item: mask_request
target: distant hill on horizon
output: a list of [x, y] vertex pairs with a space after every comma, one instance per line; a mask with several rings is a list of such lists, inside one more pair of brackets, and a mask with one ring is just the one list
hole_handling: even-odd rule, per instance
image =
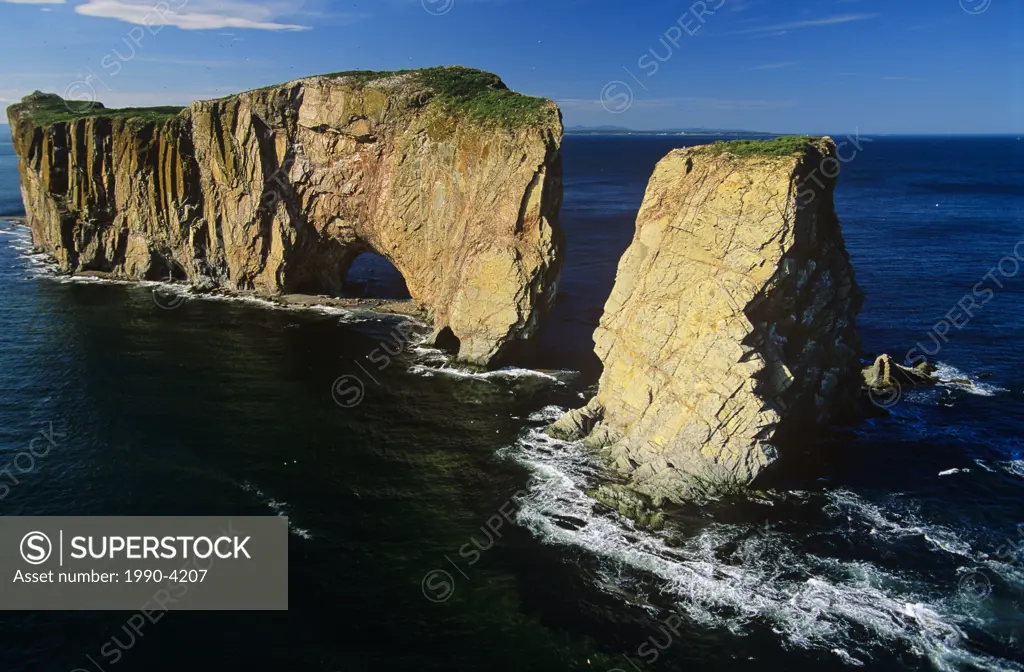
[[725, 135], [748, 136], [776, 136], [781, 134], [775, 133], [745, 130], [706, 128], [677, 128], [655, 129], [631, 129], [626, 127], [606, 125], [592, 126], [575, 125], [565, 129], [567, 134], [675, 134], [698, 135]]

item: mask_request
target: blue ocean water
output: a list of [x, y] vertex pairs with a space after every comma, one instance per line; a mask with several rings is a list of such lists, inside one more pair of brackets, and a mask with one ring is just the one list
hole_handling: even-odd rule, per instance
[[[245, 301], [188, 300], [172, 311], [154, 287], [54, 279], [22, 228], [0, 223], [0, 467], [14, 459], [42, 427], [65, 434], [0, 499], [2, 515], [283, 514], [291, 518], [291, 608], [287, 614], [169, 614], [138, 634], [124, 628], [130, 613], [0, 613], [5, 669], [37, 670], [105, 669], [516, 670], [935, 669], [1024, 670], [1024, 448], [1024, 283], [1014, 255], [1024, 253], [1024, 143], [1014, 138], [871, 138], [844, 166], [835, 202], [866, 302], [859, 324], [868, 351], [898, 354], [923, 346], [947, 382], [935, 389], [905, 393], [889, 414], [839, 428], [805, 445], [787, 446], [787, 461], [748, 495], [676, 510], [665, 532], [641, 532], [585, 497], [597, 471], [581, 447], [548, 439], [538, 430], [562, 409], [580, 404], [599, 371], [589, 343], [654, 164], [671, 148], [710, 140], [691, 136], [568, 136], [564, 148], [567, 260], [558, 304], [546, 331], [538, 369], [476, 374], [450, 367], [437, 352], [411, 346], [367, 381], [361, 404], [345, 408], [331, 394], [339, 375], [365, 376], [368, 354], [393, 338], [393, 319], [333, 310], [283, 310]], [[0, 212], [20, 211], [10, 144], [0, 139]], [[488, 535], [483, 524], [512, 501], [515, 521]]]
[[8, 126], [0, 126], [0, 216], [19, 216], [24, 214], [24, 209], [21, 198], [17, 177], [17, 158], [14, 152], [13, 145], [10, 140]]

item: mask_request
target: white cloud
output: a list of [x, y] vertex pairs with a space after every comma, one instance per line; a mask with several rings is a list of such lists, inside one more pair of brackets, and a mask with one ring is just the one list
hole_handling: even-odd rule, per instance
[[0, 2], [5, 2], [11, 4], [64, 4], [66, 0], [0, 0]]
[[798, 65], [798, 62], [788, 61], [790, 62], [785, 62], [769, 63], [753, 67], [752, 70], [767, 70], [782, 69], [797, 65]]
[[742, 12], [762, 4], [762, 0], [734, 0], [729, 3], [729, 10], [734, 13]]
[[166, 0], [155, 3], [151, 0], [89, 0], [75, 7], [76, 12], [87, 16], [109, 18], [146, 26], [174, 26], [184, 30], [247, 29], [278, 31], [290, 31], [305, 30], [308, 26], [279, 22], [279, 18], [296, 14], [301, 3], [285, 2], [242, 2], [235, 0]]
[[739, 35], [763, 33], [777, 33], [804, 28], [834, 25], [877, 18], [880, 14], [843, 14], [782, 24], [758, 27], [734, 32], [733, 35]]

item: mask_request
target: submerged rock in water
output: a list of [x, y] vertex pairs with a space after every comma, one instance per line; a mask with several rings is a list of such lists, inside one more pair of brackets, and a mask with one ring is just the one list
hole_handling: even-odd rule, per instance
[[834, 143], [828, 138], [772, 141], [764, 144], [715, 145], [675, 150], [657, 164], [638, 217], [634, 240], [619, 263], [615, 285], [594, 338], [604, 369], [596, 397], [584, 408], [573, 411], [549, 428], [549, 433], [602, 447], [633, 489], [651, 497], [655, 504], [746, 486], [777, 458], [774, 437], [781, 426], [824, 423], [851, 412], [860, 394], [859, 342], [854, 321], [864, 299], [855, 279], [832, 202], [838, 166]]
[[557, 219], [562, 194], [560, 148], [563, 132], [559, 110], [551, 101], [513, 94], [495, 75], [458, 67], [394, 73], [353, 72], [307, 78], [179, 108], [111, 109], [36, 92], [8, 110], [34, 244], [54, 256], [65, 272], [103, 271], [125, 279], [185, 280], [208, 291], [214, 286], [265, 293], [341, 293], [351, 261], [370, 249], [389, 259], [402, 274], [412, 297], [430, 309], [437, 334], [465, 360], [482, 365], [496, 365], [537, 332], [540, 320], [554, 300], [565, 244]]
[[620, 484], [602, 484], [595, 490], [588, 492], [589, 496], [607, 506], [622, 516], [631, 520], [638, 526], [655, 530], [661, 530], [665, 524], [665, 516], [661, 511], [653, 510], [646, 497], [639, 495], [631, 489]]

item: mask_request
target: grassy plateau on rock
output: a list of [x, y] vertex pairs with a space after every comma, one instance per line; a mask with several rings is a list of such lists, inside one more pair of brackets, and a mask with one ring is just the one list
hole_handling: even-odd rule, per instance
[[[513, 128], [545, 123], [557, 118], [557, 108], [548, 99], [527, 96], [511, 91], [497, 75], [462, 66], [445, 66], [417, 70], [385, 71], [354, 70], [325, 74], [329, 78], [343, 78], [348, 85], [363, 88], [380, 81], [382, 88], [413, 89], [429, 93], [426, 103], [451, 116], [459, 115], [481, 123], [494, 123]], [[106, 108], [99, 102], [67, 101], [55, 94], [46, 94], [36, 91], [15, 107], [18, 113], [42, 125], [66, 122], [84, 118], [121, 118], [140, 123], [162, 122], [176, 115], [184, 108], [178, 106], [115, 108]], [[385, 86], [382, 80], [389, 80]]]
[[100, 102], [77, 101], [67, 101], [55, 94], [45, 94], [38, 91], [27, 96], [16, 106], [19, 112], [40, 125], [47, 125], [72, 121], [85, 118], [99, 118], [122, 119], [143, 123], [152, 122], [160, 123], [176, 115], [184, 108], [180, 106], [106, 108]]
[[820, 138], [809, 136], [782, 136], [768, 140], [747, 140], [719, 141], [708, 146], [708, 151], [714, 154], [730, 153], [737, 156], [788, 156], [796, 154], [805, 150], [810, 146], [820, 141]]
[[348, 71], [329, 74], [325, 77], [345, 78], [358, 87], [370, 85], [376, 81], [395, 77], [402, 78], [411, 86], [419, 86], [433, 93], [429, 103], [440, 106], [447, 114], [460, 114], [475, 120], [485, 122], [498, 122], [508, 127], [517, 127], [541, 123], [549, 120], [556, 114], [554, 105], [548, 99], [523, 95], [510, 90], [497, 75], [479, 70], [458, 66], [443, 66], [416, 70], [388, 71]]

